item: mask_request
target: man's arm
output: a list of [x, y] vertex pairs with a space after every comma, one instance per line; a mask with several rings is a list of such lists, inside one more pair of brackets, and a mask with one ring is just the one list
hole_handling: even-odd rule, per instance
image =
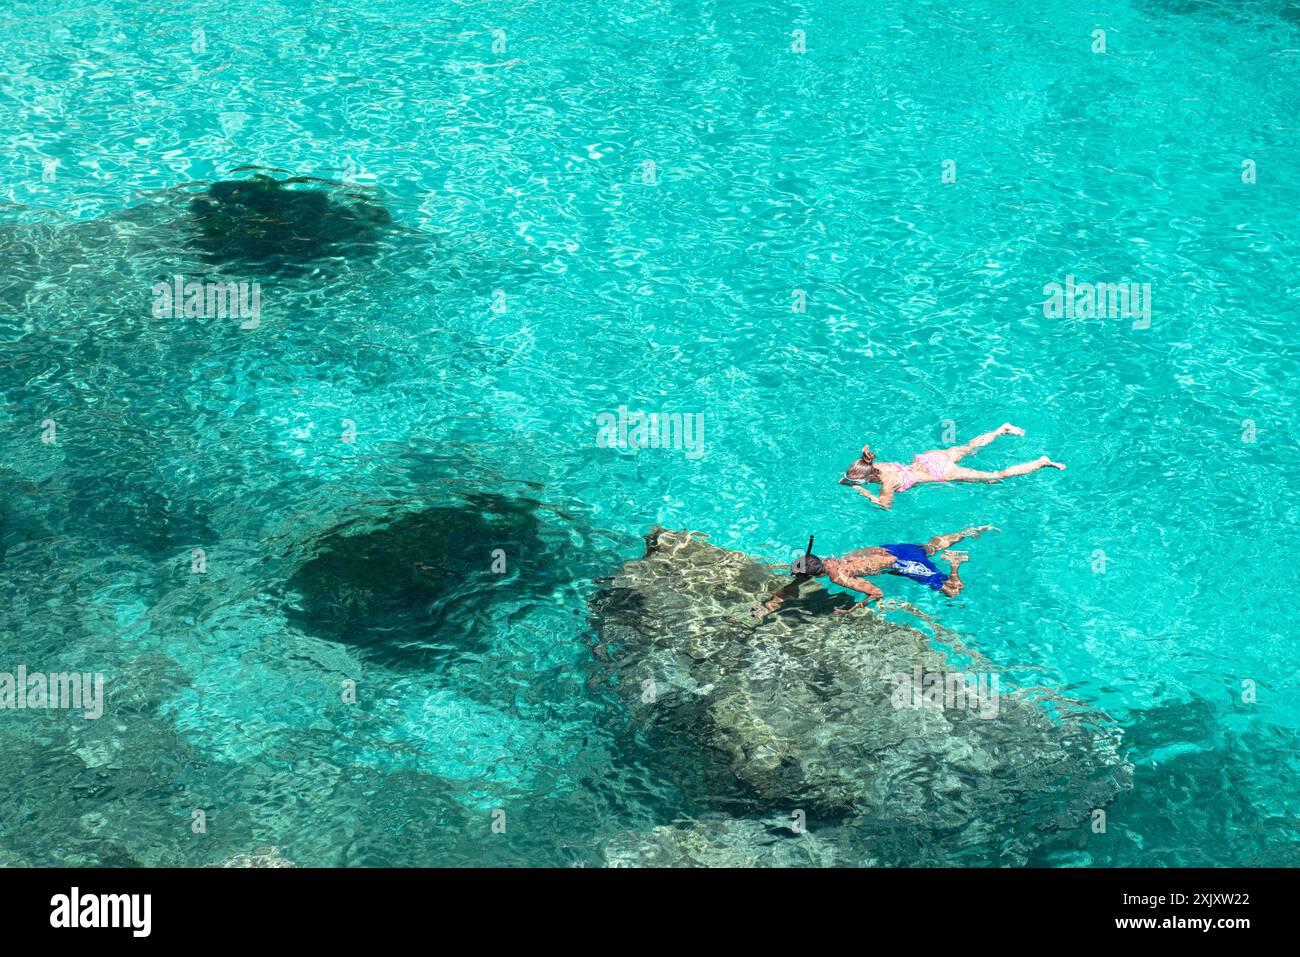
[[869, 581], [864, 578], [842, 575], [833, 571], [829, 575], [832, 582], [867, 596], [849, 609], [845, 609], [844, 612], [850, 611], [863, 606], [869, 602], [883, 598], [883, 591]]
[[778, 609], [785, 599], [797, 595], [800, 586], [812, 576], [796, 575], [793, 581], [786, 584], [775, 593], [765, 602], [752, 606], [751, 611], [755, 617], [762, 618]]

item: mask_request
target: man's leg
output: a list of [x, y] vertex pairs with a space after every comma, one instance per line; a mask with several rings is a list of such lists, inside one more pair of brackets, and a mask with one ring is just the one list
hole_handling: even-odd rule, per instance
[[951, 547], [959, 542], [968, 538], [978, 538], [983, 531], [999, 530], [992, 526], [988, 525], [968, 528], [960, 532], [935, 536], [922, 546], [927, 556], [931, 556], [938, 552]]
[[947, 551], [941, 556], [950, 562], [950, 571], [948, 579], [940, 589], [943, 594], [948, 597], [956, 597], [964, 588], [964, 583], [960, 580], [959, 573], [960, 565], [969, 560], [969, 556], [965, 552]]

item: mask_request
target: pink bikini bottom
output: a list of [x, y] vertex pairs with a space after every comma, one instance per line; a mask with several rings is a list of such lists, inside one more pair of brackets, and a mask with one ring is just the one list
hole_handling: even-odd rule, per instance
[[912, 464], [905, 467], [898, 463], [889, 463], [896, 466], [902, 474], [902, 482], [898, 491], [906, 491], [915, 485], [918, 479], [916, 468], [923, 468], [933, 480], [944, 481], [953, 463], [943, 455], [936, 453], [925, 453], [916, 456]]
[[915, 457], [913, 464], [923, 466], [933, 479], [943, 481], [953, 464], [948, 458], [938, 453], [925, 453]]

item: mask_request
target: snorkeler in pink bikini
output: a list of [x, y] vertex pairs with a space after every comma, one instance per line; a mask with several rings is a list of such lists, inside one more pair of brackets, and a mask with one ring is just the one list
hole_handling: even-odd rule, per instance
[[[1008, 423], [994, 431], [977, 436], [965, 444], [941, 450], [933, 450], [917, 455], [909, 466], [894, 462], [877, 462], [869, 446], [863, 446], [861, 457], [851, 465], [840, 480], [840, 484], [853, 485], [860, 494], [885, 509], [891, 508], [894, 493], [910, 490], [914, 485], [937, 482], [995, 483], [1007, 478], [1026, 474], [1048, 467], [1064, 470], [1066, 466], [1051, 460], [1048, 456], [993, 472], [979, 471], [962, 467], [957, 464], [964, 456], [974, 453], [1001, 435], [1024, 436], [1024, 430]], [[881, 490], [878, 497], [862, 486], [879, 483]]]

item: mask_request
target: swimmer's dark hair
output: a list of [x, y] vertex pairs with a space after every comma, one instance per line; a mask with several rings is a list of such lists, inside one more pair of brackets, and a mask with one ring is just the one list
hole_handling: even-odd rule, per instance
[[812, 548], [815, 536], [810, 536], [805, 555], [795, 560], [791, 567], [791, 571], [798, 576], [819, 576], [825, 573], [822, 559], [812, 553]]

